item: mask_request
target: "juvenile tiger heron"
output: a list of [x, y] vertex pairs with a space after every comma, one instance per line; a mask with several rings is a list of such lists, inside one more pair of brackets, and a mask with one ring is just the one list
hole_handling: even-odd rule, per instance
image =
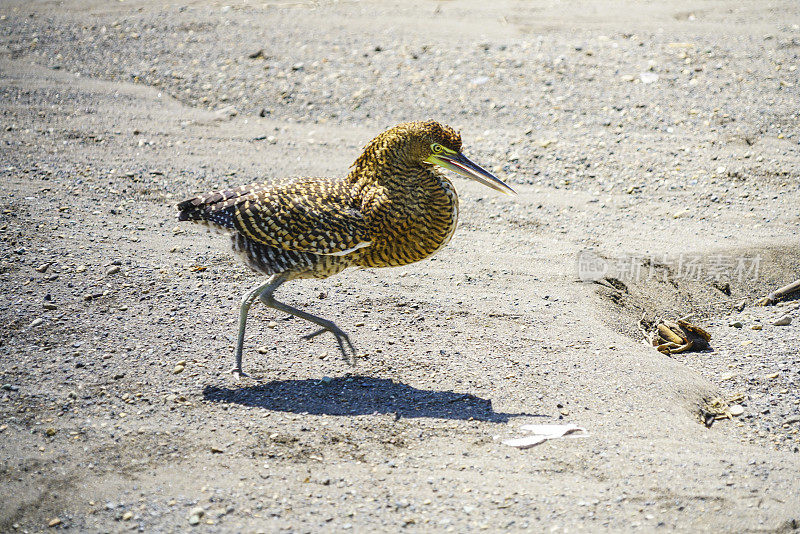
[[448, 243], [456, 227], [458, 215], [458, 197], [452, 184], [437, 167], [443, 167], [504, 193], [515, 195], [513, 190], [492, 174], [469, 160], [461, 152], [461, 138], [459, 133], [434, 121], [401, 123], [373, 139], [353, 164], [348, 175], [342, 179], [302, 178], [276, 182], [255, 183], [230, 190], [212, 192], [180, 203], [178, 220], [199, 222], [230, 233], [233, 248], [252, 270], [271, 277], [244, 295], [241, 305], [233, 374], [242, 377], [242, 353], [247, 314], [254, 301], [259, 299], [268, 306], [314, 323], [322, 328], [304, 337], [308, 339], [326, 331], [334, 335], [344, 358], [349, 361], [348, 350], [355, 356], [355, 350], [347, 334], [334, 323], [283, 303], [274, 298], [275, 289], [290, 280], [304, 278], [325, 278], [352, 266], [381, 267], [405, 265], [429, 257]]

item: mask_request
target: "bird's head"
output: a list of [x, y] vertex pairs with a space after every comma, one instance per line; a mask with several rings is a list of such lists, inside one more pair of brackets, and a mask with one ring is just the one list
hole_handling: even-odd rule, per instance
[[461, 153], [462, 142], [460, 134], [450, 127], [431, 120], [423, 122], [408, 123], [413, 139], [412, 148], [415, 158], [426, 164], [439, 166], [476, 181], [491, 188], [509, 195], [516, 195], [515, 191], [491, 173], [471, 161]]
[[[366, 145], [363, 152], [354, 163], [351, 175], [356, 181], [362, 176], [369, 176], [370, 180], [378, 178], [382, 175], [374, 172], [375, 167], [389, 165], [393, 171], [397, 169], [397, 164], [413, 166], [439, 166], [453, 171], [501, 192], [512, 195], [517, 193], [491, 173], [472, 162], [461, 153], [461, 135], [450, 127], [432, 120], [402, 123], [384, 132]], [[395, 179], [395, 173], [390, 171], [387, 175]]]

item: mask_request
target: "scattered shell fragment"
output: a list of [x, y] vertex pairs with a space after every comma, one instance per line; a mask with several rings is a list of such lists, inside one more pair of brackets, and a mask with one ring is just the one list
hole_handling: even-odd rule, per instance
[[744, 412], [744, 408], [740, 405], [736, 404], [729, 407], [729, 413], [733, 416], [737, 416], [735, 417], [741, 416]]

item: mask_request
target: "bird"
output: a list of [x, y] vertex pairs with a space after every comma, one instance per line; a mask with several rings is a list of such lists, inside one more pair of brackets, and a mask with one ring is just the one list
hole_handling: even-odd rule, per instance
[[246, 321], [251, 305], [258, 299], [267, 306], [313, 323], [320, 328], [303, 337], [309, 339], [325, 332], [333, 334], [344, 360], [355, 363], [356, 350], [348, 335], [333, 322], [276, 300], [274, 293], [283, 284], [294, 279], [327, 278], [349, 267], [375, 268], [407, 265], [430, 257], [449, 242], [457, 225], [459, 211], [457, 191], [441, 169], [450, 170], [505, 194], [516, 195], [515, 191], [501, 180], [463, 155], [461, 135], [452, 128], [432, 120], [401, 123], [381, 133], [366, 145], [344, 178], [294, 178], [255, 183], [228, 190], [213, 191], [179, 203], [178, 221], [192, 221], [229, 234], [233, 251], [255, 272], [270, 277], [243, 295], [240, 307], [234, 369], [230, 371], [238, 378], [244, 376], [242, 358]]

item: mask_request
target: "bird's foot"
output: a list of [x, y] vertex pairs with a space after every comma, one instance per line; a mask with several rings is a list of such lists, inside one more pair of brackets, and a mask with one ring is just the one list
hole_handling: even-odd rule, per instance
[[229, 371], [230, 375], [231, 373], [237, 381], [241, 380], [243, 378], [254, 378], [248, 374], [244, 372], [241, 368], [237, 367], [235, 367]]
[[[327, 331], [334, 335], [338, 344], [341, 353], [344, 360], [352, 366], [355, 366], [357, 355], [355, 347], [350, 340], [348, 335], [337, 326], [334, 324], [329, 325], [331, 326], [324, 327], [303, 337], [303, 339], [309, 340]], [[345, 344], [350, 351], [349, 355], [346, 349]]]

